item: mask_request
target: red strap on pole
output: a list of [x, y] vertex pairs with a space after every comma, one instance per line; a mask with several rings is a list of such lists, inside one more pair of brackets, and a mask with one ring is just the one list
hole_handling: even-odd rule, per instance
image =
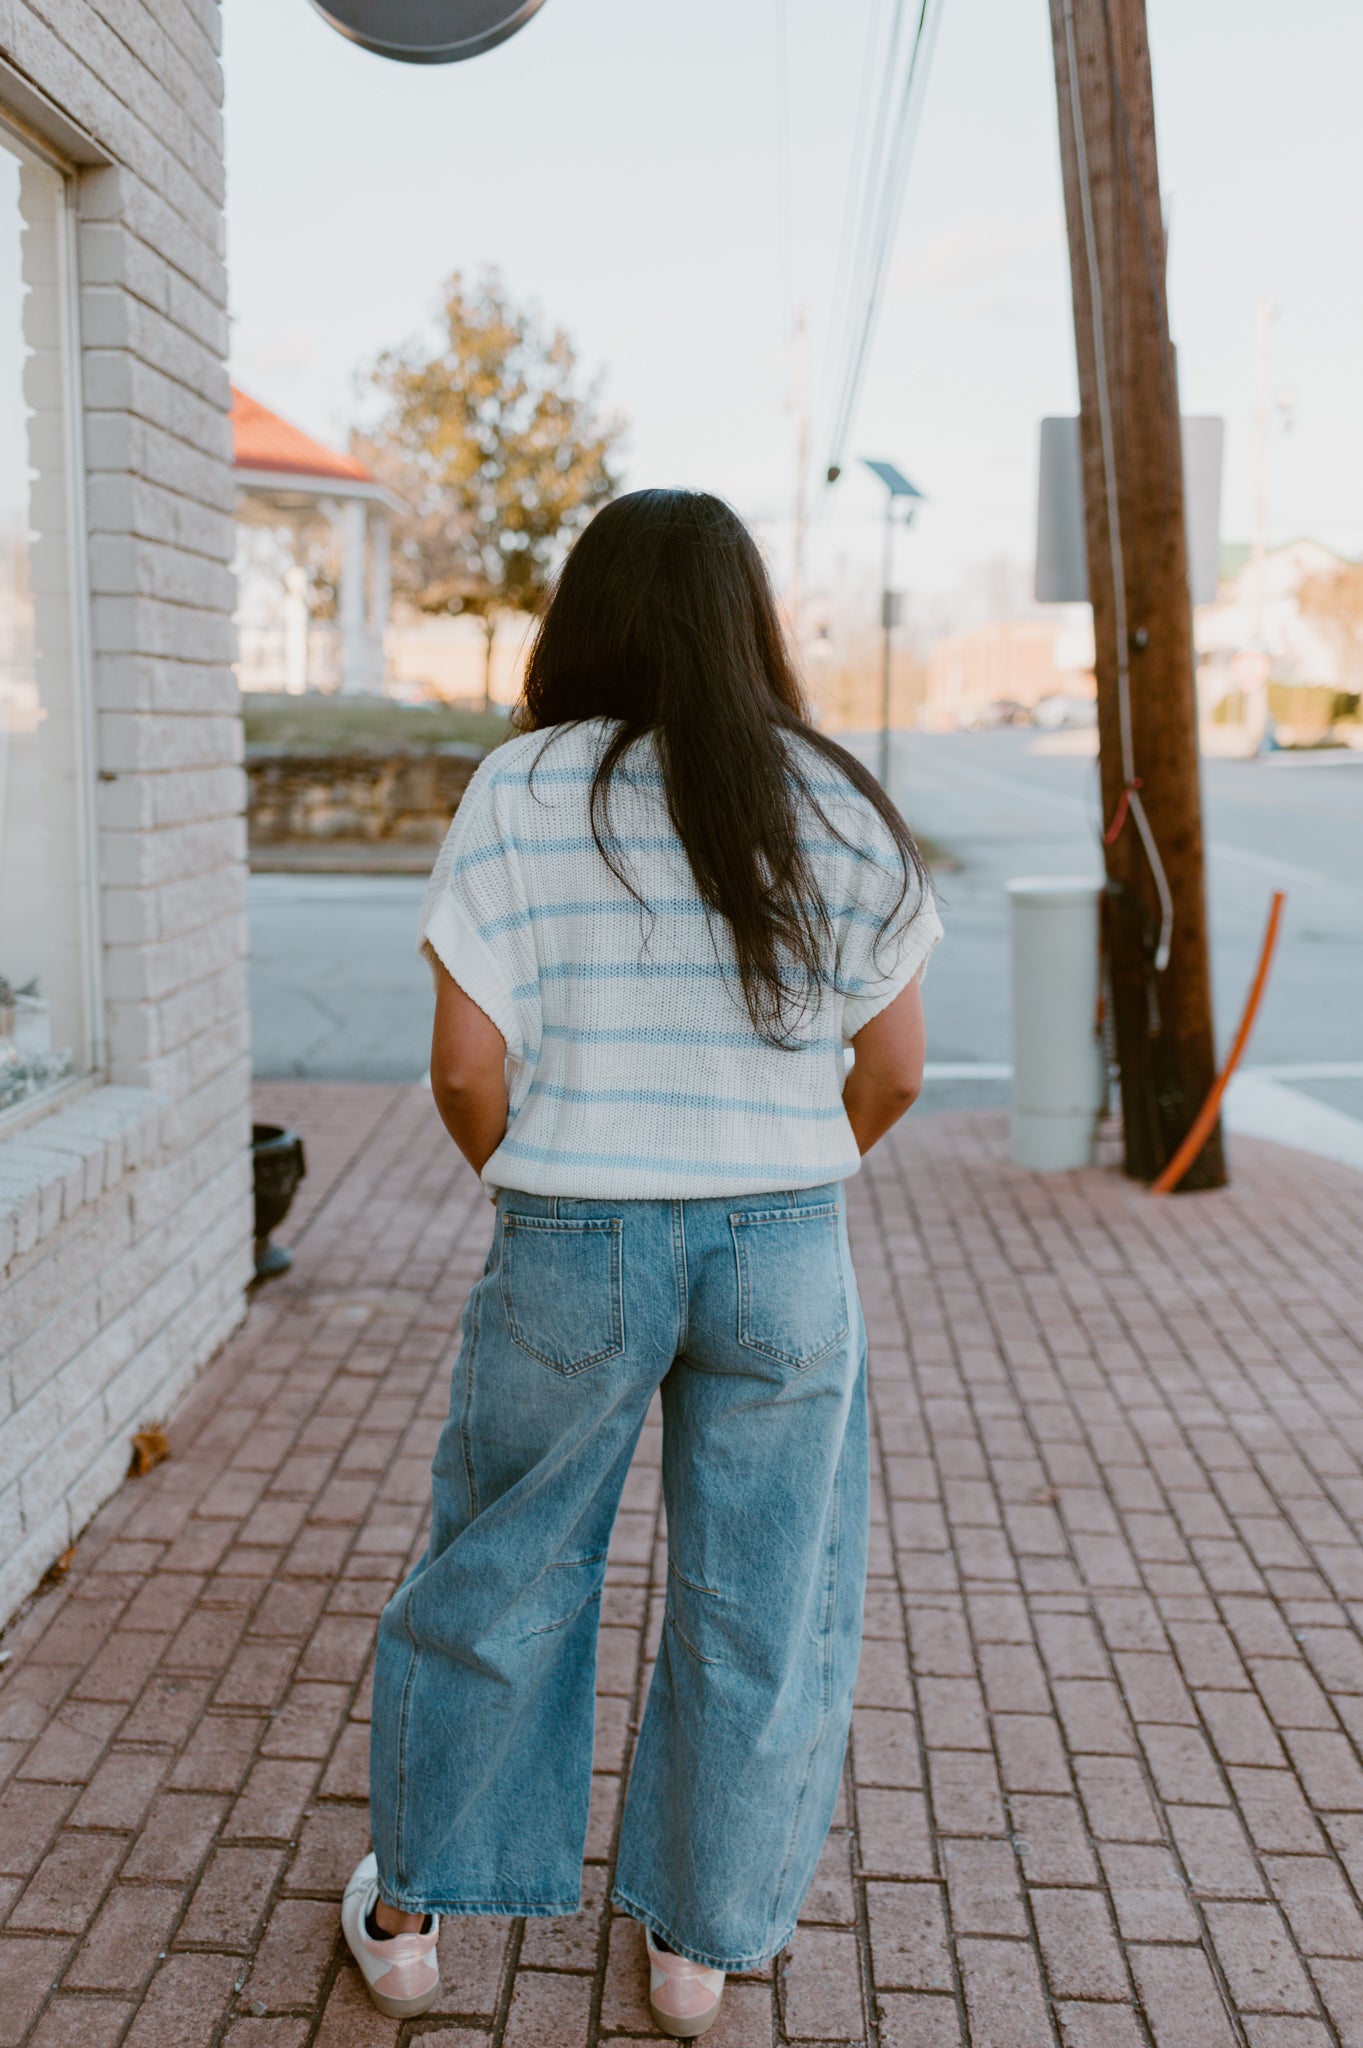
[[1110, 826], [1102, 834], [1104, 845], [1112, 845], [1120, 835], [1127, 817], [1133, 792], [1138, 791], [1143, 787], [1142, 778], [1134, 777], [1122, 788]]

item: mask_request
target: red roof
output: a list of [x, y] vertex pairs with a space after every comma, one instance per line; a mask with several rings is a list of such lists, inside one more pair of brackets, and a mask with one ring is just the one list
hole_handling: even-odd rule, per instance
[[373, 473], [355, 458], [326, 447], [233, 386], [231, 418], [234, 438], [234, 464], [236, 468], [373, 483]]

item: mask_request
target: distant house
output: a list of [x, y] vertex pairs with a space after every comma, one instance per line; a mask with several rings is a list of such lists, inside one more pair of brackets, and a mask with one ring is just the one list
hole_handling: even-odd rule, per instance
[[1262, 649], [1275, 682], [1344, 688], [1338, 645], [1301, 606], [1300, 595], [1307, 580], [1345, 567], [1345, 558], [1321, 542], [1303, 536], [1266, 551], [1258, 565], [1248, 545], [1229, 545], [1222, 549], [1220, 586], [1216, 603], [1198, 608], [1195, 617], [1195, 634], [1199, 660], [1199, 693], [1205, 711], [1237, 687], [1237, 658], [1250, 649]]
[[299, 693], [311, 687], [351, 694], [383, 692], [387, 674], [385, 647], [391, 611], [391, 516], [399, 504], [358, 458], [327, 447], [237, 388], [232, 389], [233, 468], [237, 486], [238, 676], [242, 689]]
[[927, 690], [919, 721], [932, 730], [954, 730], [974, 723], [992, 703], [1007, 701], [1031, 710], [1045, 697], [1089, 698], [1094, 694], [1092, 626], [1088, 606], [1051, 607], [1045, 615], [988, 623], [937, 641], [929, 651]]
[[[1344, 558], [1324, 544], [1304, 537], [1267, 550], [1258, 564], [1247, 544], [1223, 546], [1216, 601], [1195, 607], [1194, 628], [1200, 709], [1206, 717], [1226, 694], [1242, 689], [1245, 658], [1253, 650], [1275, 682], [1345, 688], [1338, 644], [1301, 605], [1301, 590], [1308, 580], [1344, 567]], [[927, 692], [919, 719], [930, 728], [948, 730], [971, 724], [992, 701], [1009, 700], [1032, 710], [1046, 696], [1091, 696], [1094, 690], [1092, 616], [1086, 605], [1048, 606], [1044, 612], [988, 624], [938, 640], [929, 651]]]

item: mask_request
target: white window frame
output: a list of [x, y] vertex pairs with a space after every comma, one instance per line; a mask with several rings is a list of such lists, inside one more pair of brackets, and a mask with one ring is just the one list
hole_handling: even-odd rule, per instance
[[85, 489], [84, 418], [79, 300], [80, 285], [77, 242], [78, 168], [0, 99], [0, 139], [13, 142], [48, 165], [60, 178], [61, 195], [57, 220], [58, 285], [63, 336], [64, 448], [73, 698], [74, 776], [79, 794], [75, 822], [80, 893], [78, 911], [84, 1009], [81, 1071], [37, 1097], [0, 1112], [0, 1140], [104, 1082], [107, 1056], [103, 992], [98, 833], [95, 800], [96, 759], [87, 506]]

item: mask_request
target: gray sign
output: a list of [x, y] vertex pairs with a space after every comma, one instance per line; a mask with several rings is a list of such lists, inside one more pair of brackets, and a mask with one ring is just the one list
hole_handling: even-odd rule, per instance
[[[1035, 595], [1039, 602], [1080, 602], [1089, 599], [1078, 419], [1071, 417], [1047, 417], [1041, 423]], [[1196, 604], [1213, 602], [1217, 593], [1219, 570], [1219, 522], [1225, 422], [1218, 416], [1184, 416], [1181, 422], [1191, 601]]]
[[401, 61], [431, 64], [458, 61], [478, 56], [511, 36], [537, 12], [544, 0], [312, 0], [319, 13], [342, 34], [373, 53]]

